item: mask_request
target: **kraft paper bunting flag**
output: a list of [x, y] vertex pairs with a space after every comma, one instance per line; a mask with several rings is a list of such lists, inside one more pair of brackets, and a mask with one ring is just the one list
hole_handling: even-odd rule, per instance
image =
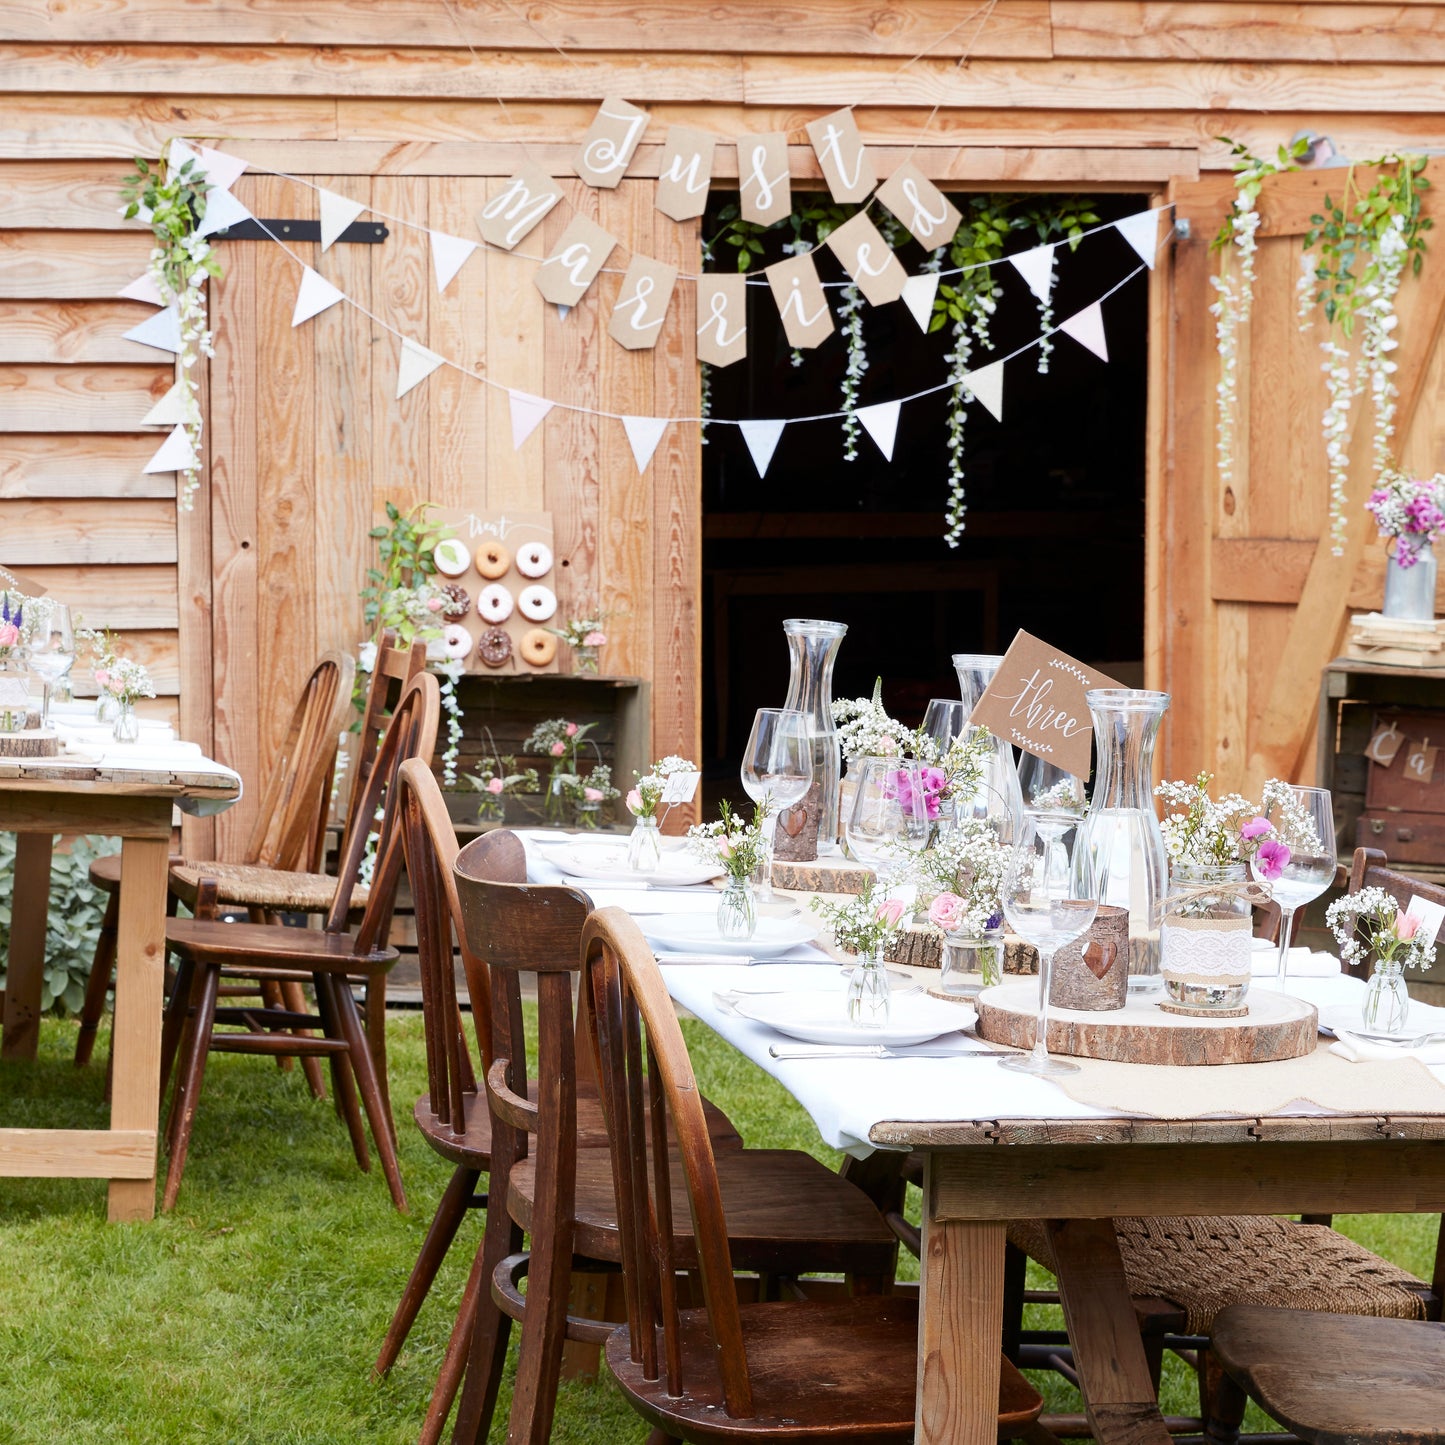
[[293, 328], [312, 318], [345, 298], [341, 291], [310, 267], [304, 267], [293, 312], [292, 324]]
[[1059, 330], [1070, 336], [1105, 362], [1109, 359], [1100, 304], [1096, 302], [1060, 323]]
[[616, 188], [622, 179], [646, 128], [647, 113], [619, 98], [610, 97], [604, 99], [583, 141], [576, 163], [577, 174], [587, 183], [598, 188]]
[[832, 197], [836, 202], [861, 202], [870, 195], [876, 184], [876, 173], [870, 156], [863, 142], [851, 109], [844, 108], [807, 124], [806, 128]]
[[930, 327], [934, 304], [940, 280], [939, 274], [935, 272], [927, 272], [909, 276], [904, 286], [901, 299], [923, 332], [927, 333]]
[[438, 292], [443, 293], [462, 266], [478, 248], [479, 243], [438, 231], [429, 231], [432, 258]]
[[166, 304], [154, 278], [148, 273], [137, 278], [117, 293], [119, 297], [145, 302], [159, 306]]
[[650, 349], [656, 345], [677, 278], [677, 267], [634, 253], [613, 307], [608, 329], [609, 336], [629, 350]]
[[510, 415], [514, 450], [518, 450], [543, 421], [554, 405], [552, 401], [518, 391], [509, 391]]
[[184, 426], [177, 425], [144, 468], [144, 475], [172, 471], [181, 471], [195, 465], [199, 460]]
[[655, 203], [658, 210], [678, 222], [699, 217], [705, 212], [712, 173], [716, 140], [712, 134], [696, 127], [673, 125], [668, 130], [657, 186]]
[[901, 406], [899, 400], [855, 409], [854, 415], [863, 425], [886, 459], [891, 462], [893, 454]]
[[1002, 422], [1003, 394], [1003, 361], [998, 361], [964, 375], [964, 384], [971, 393], [990, 413], [998, 421]]
[[399, 361], [396, 398], [400, 399], [443, 364], [445, 359], [407, 337], [403, 341]]
[[558, 305], [573, 306], [582, 299], [617, 243], [614, 237], [586, 216], [576, 214], [552, 252], [536, 271], [534, 281], [544, 298]]
[[178, 353], [182, 350], [180, 320], [176, 304], [165, 307], [124, 334], [124, 338], [163, 351]]
[[792, 210], [788, 142], [786, 133], [765, 133], [746, 136], [736, 142], [742, 220], [768, 227], [790, 215]]
[[357, 218], [367, 208], [364, 204], [336, 194], [323, 188], [319, 188], [321, 247], [324, 253]]
[[1152, 209], [1121, 219], [1114, 223], [1117, 230], [1148, 266], [1153, 269], [1156, 257], [1158, 237], [1158, 209]]
[[898, 167], [878, 191], [878, 199], [920, 245], [931, 251], [950, 244], [962, 219], [961, 214], [931, 180], [909, 161]]
[[666, 418], [623, 416], [622, 421], [640, 473], [645, 471], [654, 454], [668, 423]]
[[765, 272], [790, 345], [802, 349], [814, 348], [832, 334], [834, 326], [826, 295], [819, 281], [812, 255], [805, 253], [771, 265]]
[[1022, 253], [1009, 256], [1010, 262], [1023, 278], [1034, 295], [1043, 305], [1048, 305], [1054, 282], [1054, 249], [1050, 246], [1038, 246]]
[[248, 208], [228, 191], [214, 188], [207, 192], [205, 214], [197, 228], [197, 234], [203, 237], [212, 235], [251, 218], [251, 213]]
[[901, 296], [908, 279], [906, 272], [885, 239], [864, 211], [860, 211], [830, 233], [825, 243], [835, 254], [845, 270], [871, 305], [878, 306], [893, 302]]
[[562, 198], [562, 189], [536, 165], [527, 165], [511, 178], [504, 189], [476, 213], [478, 229], [489, 244], [504, 250], [511, 250], [534, 229]]
[[746, 357], [746, 278], [740, 274], [712, 273], [697, 278], [697, 352], [699, 360], [708, 365], [724, 367]]
[[760, 478], [764, 477], [786, 425], [786, 421], [777, 419], [755, 419], [742, 421], [738, 424]]
[[186, 404], [184, 383], [177, 382], [159, 399], [142, 419], [141, 426], [157, 425], [173, 426], [182, 423], [186, 420]]
[[1406, 752], [1404, 767], [1405, 776], [1418, 783], [1428, 783], [1432, 780], [1440, 748], [1429, 744], [1427, 737], [1420, 742], [1412, 741]]

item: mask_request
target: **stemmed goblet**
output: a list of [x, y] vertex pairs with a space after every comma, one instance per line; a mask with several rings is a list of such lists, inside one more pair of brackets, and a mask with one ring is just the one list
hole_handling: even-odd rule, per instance
[[774, 838], [779, 813], [804, 799], [813, 782], [812, 741], [807, 732], [807, 719], [801, 711], [769, 708], [757, 710], [741, 765], [741, 782], [750, 799], [765, 806], [763, 832], [765, 851], [758, 901], [770, 902], [774, 899], [771, 877]]
[[72, 620], [69, 605], [43, 597], [26, 605], [35, 608], [37, 621], [29, 646], [29, 664], [45, 683], [42, 717], [42, 727], [49, 727], [52, 696], [58, 684], [66, 677], [74, 663], [76, 655]]
[[1266, 886], [1281, 910], [1280, 934], [1275, 981], [1281, 988], [1285, 982], [1293, 918], [1299, 908], [1325, 892], [1335, 880], [1337, 861], [1332, 801], [1329, 790], [1311, 787], [1289, 786], [1292, 803], [1276, 802], [1269, 805], [1264, 815], [1279, 836], [1261, 841], [1249, 861], [1253, 879]]
[[873, 757], [863, 758], [858, 765], [858, 784], [844, 834], [851, 854], [857, 860], [873, 867], [880, 880], [886, 882], [901, 873], [909, 855], [920, 851], [927, 845], [934, 824], [921, 770], [917, 764], [894, 757]]

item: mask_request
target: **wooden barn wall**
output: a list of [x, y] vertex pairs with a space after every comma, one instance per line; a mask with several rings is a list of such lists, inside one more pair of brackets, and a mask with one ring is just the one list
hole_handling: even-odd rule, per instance
[[[144, 269], [149, 239], [119, 221], [114, 187], [132, 154], [156, 155], [172, 135], [199, 138], [395, 212], [466, 236], [479, 200], [525, 155], [562, 175], [601, 96], [624, 94], [652, 117], [629, 183], [611, 195], [572, 185], [568, 198], [646, 253], [694, 265], [696, 234], [655, 214], [649, 194], [667, 125], [691, 122], [724, 137], [784, 129], [850, 103], [884, 170], [906, 155], [959, 188], [1117, 188], [1155, 195], [1226, 166], [1225, 134], [1266, 152], [1301, 128], [1327, 133], [1345, 155], [1445, 145], [1445, 4], [1160, 3], [1156, 0], [1002, 0], [963, 8], [953, 0], [670, 3], [594, 0], [317, 0], [283, 7], [266, 0], [0, 0], [0, 558], [62, 584], [94, 622], [124, 631], [188, 733], [249, 772], [265, 753], [283, 698], [317, 650], [355, 642], [366, 532], [383, 497], [512, 505], [541, 494], [556, 517], [575, 596], [595, 589], [624, 612], [610, 666], [654, 676], [654, 744], [686, 750], [697, 742], [697, 436], [671, 427], [650, 470], [639, 478], [616, 424], [557, 410], [526, 449], [511, 452], [503, 396], [443, 370], [399, 403], [392, 398], [395, 340], [346, 307], [291, 332], [294, 264], [269, 245], [231, 245], [214, 299], [219, 354], [209, 370], [209, 470], [195, 511], [177, 510], [173, 478], [140, 473], [159, 440], [137, 423], [173, 378], [163, 356], [122, 338], [149, 310], [114, 294]], [[1213, 761], [1234, 777], [1277, 761], [1278, 662], [1315, 568], [1325, 503], [1308, 340], [1289, 341], [1289, 412], [1250, 408], [1247, 482], [1216, 496], [1208, 422], [1212, 383], [1207, 241], [1197, 232], [1154, 273], [1147, 670], [1179, 695], [1164, 761], [1173, 772]], [[538, 301], [521, 262], [480, 252], [439, 298], [417, 235], [398, 228], [383, 248], [337, 246], [314, 263], [381, 317], [509, 383], [611, 410], [695, 411], [687, 286], [658, 354], [626, 355], [604, 337], [607, 283], [564, 323]], [[1418, 466], [1444, 466], [1445, 361], [1427, 355], [1405, 455]], [[311, 192], [256, 174], [238, 192], [263, 214], [314, 215]], [[1290, 248], [1282, 240], [1261, 250], [1261, 290], [1286, 287], [1293, 308]], [[1342, 590], [1365, 603], [1379, 590], [1380, 552], [1366, 547]], [[1251, 362], [1261, 400], [1281, 363], [1256, 320]], [[809, 153], [793, 146], [794, 175], [816, 177]], [[736, 175], [733, 151], [719, 148], [718, 179]]]

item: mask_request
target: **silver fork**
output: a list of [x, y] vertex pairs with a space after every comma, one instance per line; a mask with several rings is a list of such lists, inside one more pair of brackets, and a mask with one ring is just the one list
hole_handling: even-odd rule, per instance
[[1337, 1034], [1350, 1038], [1355, 1038], [1367, 1043], [1402, 1049], [1413, 1049], [1423, 1047], [1427, 1045], [1445, 1042], [1445, 1031], [1433, 1032], [1407, 1038], [1348, 1029], [1336, 1029]]

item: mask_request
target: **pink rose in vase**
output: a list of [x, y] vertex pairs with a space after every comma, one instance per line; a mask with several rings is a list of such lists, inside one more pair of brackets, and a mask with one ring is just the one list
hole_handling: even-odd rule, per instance
[[641, 816], [643, 807], [641, 795], [637, 788], [633, 788], [626, 794], [625, 803], [628, 810], [635, 816]]
[[573, 722], [568, 722], [565, 728], [566, 736], [569, 738], [575, 737], [579, 729], [577, 724]]
[[952, 892], [945, 892], [938, 895], [930, 904], [927, 915], [929, 922], [946, 932], [956, 932], [966, 910], [964, 900]]
[[499, 777], [494, 777], [487, 782], [486, 790], [493, 795], [498, 795], [503, 792], [505, 786], [503, 780]]
[[583, 640], [583, 645], [589, 647], [599, 647], [607, 644], [607, 638], [604, 632], [595, 630], [586, 634]]
[[901, 921], [905, 911], [904, 905], [899, 899], [888, 899], [878, 906], [876, 913], [876, 918], [892, 927], [897, 927]]
[[551, 746], [550, 752], [553, 757], [562, 757], [566, 751], [566, 747], [563, 742], [559, 741]]
[[583, 793], [585, 801], [590, 802], [600, 802], [604, 800], [604, 795], [602, 791], [598, 789], [590, 787], [585, 787]]

